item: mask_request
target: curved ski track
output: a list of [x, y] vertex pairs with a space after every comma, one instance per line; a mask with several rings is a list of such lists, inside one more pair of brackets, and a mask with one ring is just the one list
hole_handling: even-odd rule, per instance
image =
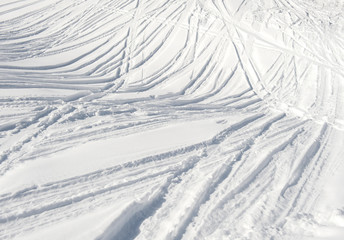
[[24, 238], [28, 234], [34, 233], [104, 208], [114, 209], [106, 226], [95, 235], [97, 239], [291, 239], [301, 237], [298, 219], [313, 215], [325, 179], [331, 175], [341, 163], [339, 157], [344, 152], [338, 143], [343, 143], [344, 115], [344, 7], [337, 2], [325, 6], [317, 1], [286, 0], [262, 1], [181, 0], [171, 1], [73, 0], [5, 0], [0, 3], [0, 182], [14, 169], [25, 164], [86, 143], [103, 139], [127, 136], [179, 123], [197, 121], [203, 119], [215, 120], [224, 127], [214, 136], [186, 145], [122, 163], [113, 162], [112, 166], [40, 185], [32, 184], [0, 195], [0, 239]]

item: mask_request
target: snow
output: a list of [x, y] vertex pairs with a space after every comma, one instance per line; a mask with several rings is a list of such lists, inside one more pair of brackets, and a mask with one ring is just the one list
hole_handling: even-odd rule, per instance
[[170, 152], [176, 149], [204, 142], [225, 128], [228, 124], [221, 124], [214, 120], [204, 119], [206, 120], [190, 121], [183, 123], [173, 123], [163, 127], [128, 135], [88, 142], [48, 156], [37, 158], [33, 161], [29, 161], [20, 164], [17, 168], [9, 170], [2, 178], [0, 185], [0, 194], [22, 188], [23, 186], [42, 185], [51, 182], [59, 181], [85, 174], [100, 169], [105, 169], [113, 166], [114, 162], [119, 165], [132, 161], [136, 161], [151, 156]]
[[226, 1], [182, 0], [178, 1], [158, 0], [132, 1], [94, 0], [3, 0], [0, 4], [0, 239], [242, 239], [344, 239], [343, 147], [344, 143], [344, 2], [337, 0], [322, 1], [318, 0], [234, 0]]

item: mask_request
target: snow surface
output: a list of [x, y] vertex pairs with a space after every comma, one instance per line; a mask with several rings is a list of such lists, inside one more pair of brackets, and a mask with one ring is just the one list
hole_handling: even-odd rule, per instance
[[0, 239], [174, 239], [344, 239], [344, 92], [344, 2], [339, 0], [128, 0], [2, 0], [0, 4]]

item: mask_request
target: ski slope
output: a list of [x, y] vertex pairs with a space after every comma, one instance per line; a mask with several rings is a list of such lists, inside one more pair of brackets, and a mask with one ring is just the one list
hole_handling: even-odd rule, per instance
[[95, 239], [99, 240], [154, 239], [344, 239], [344, 164], [344, 2], [339, 0], [179, 0], [2, 0], [0, 4], [0, 239]]

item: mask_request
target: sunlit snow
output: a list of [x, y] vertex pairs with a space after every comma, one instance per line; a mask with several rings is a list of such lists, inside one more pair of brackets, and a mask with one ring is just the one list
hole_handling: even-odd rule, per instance
[[195, 239], [344, 239], [344, 85], [344, 0], [76, 0], [1, 0], [0, 7], [0, 239], [95, 239], [99, 240], [156, 239], [186, 240]]

